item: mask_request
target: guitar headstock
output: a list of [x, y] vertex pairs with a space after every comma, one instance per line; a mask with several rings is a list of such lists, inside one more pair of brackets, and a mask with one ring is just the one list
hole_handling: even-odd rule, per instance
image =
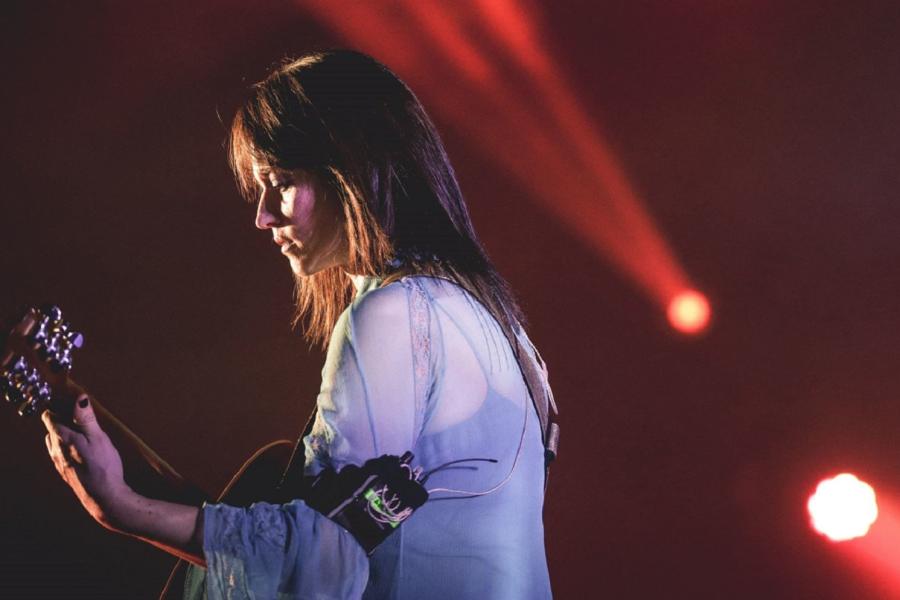
[[29, 416], [40, 412], [49, 407], [56, 394], [67, 387], [69, 372], [72, 366], [72, 352], [83, 345], [83, 336], [71, 328], [63, 318], [62, 311], [56, 306], [41, 308], [31, 308], [7, 336], [0, 362], [0, 391], [7, 403], [14, 405], [21, 416]]

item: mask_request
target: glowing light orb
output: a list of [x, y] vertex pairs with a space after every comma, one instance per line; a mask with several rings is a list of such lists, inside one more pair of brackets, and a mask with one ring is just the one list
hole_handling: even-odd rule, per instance
[[843, 473], [819, 483], [814, 494], [808, 499], [807, 508], [811, 518], [811, 525], [818, 532], [835, 542], [848, 540], [864, 536], [877, 518], [878, 511], [874, 489], [868, 484], [849, 473]]
[[669, 323], [677, 330], [687, 334], [696, 334], [705, 329], [709, 323], [711, 311], [709, 303], [703, 294], [694, 290], [686, 290], [673, 297], [669, 304], [667, 312]]

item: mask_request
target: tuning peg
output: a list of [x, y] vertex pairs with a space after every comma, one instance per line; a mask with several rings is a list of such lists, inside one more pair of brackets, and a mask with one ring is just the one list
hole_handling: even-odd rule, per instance
[[83, 344], [83, 335], [77, 332], [67, 330], [66, 334], [62, 339], [61, 349], [55, 356], [57, 368], [68, 370], [72, 368], [72, 348], [81, 348]]
[[12, 402], [13, 400], [10, 394], [11, 394], [13, 390], [13, 386], [7, 373], [4, 377], [0, 378], [0, 392], [3, 396], [6, 402]]
[[8, 382], [4, 382], [3, 388], [3, 392], [4, 398], [8, 403], [13, 404], [18, 404], [23, 401], [23, 397], [20, 390], [14, 385]]
[[58, 370], [66, 370], [71, 368], [72, 361], [71, 348], [67, 347], [61, 351], [57, 357], [55, 357], [55, 363], [58, 367]]
[[68, 333], [68, 340], [71, 346], [75, 348], [81, 348], [83, 345], [84, 339], [82, 334], [77, 332], [73, 331]]
[[43, 342], [47, 337], [47, 319], [41, 319], [38, 323], [35, 331], [31, 337], [32, 341], [37, 342]]
[[39, 401], [43, 404], [49, 404], [51, 397], [51, 391], [49, 386], [46, 382], [42, 382], [38, 387], [36, 392], [36, 396]]
[[23, 357], [19, 356], [17, 360], [11, 369], [11, 372], [16, 374], [25, 372], [27, 368], [27, 363]]
[[46, 313], [54, 322], [58, 322], [62, 320], [62, 312], [60, 308], [56, 305], [52, 305], [47, 308]]
[[20, 416], [27, 417], [34, 415], [37, 411], [37, 404], [34, 398], [30, 400], [25, 402], [24, 402], [19, 406], [17, 411]]

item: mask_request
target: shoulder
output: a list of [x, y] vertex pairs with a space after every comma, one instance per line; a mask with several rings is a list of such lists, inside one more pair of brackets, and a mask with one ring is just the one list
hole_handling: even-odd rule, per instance
[[410, 321], [427, 320], [435, 304], [441, 303], [445, 299], [455, 296], [468, 299], [467, 292], [454, 282], [442, 278], [420, 275], [407, 276], [383, 286], [369, 289], [357, 296], [346, 309], [340, 320], [343, 329], [350, 338], [374, 334], [399, 334], [409, 331]]
[[356, 324], [363, 324], [371, 321], [394, 320], [408, 315], [409, 306], [408, 293], [402, 282], [399, 281], [386, 286], [372, 289], [356, 297], [348, 308], [348, 317]]
[[410, 321], [410, 301], [407, 287], [400, 281], [381, 287], [369, 289], [357, 296], [345, 310], [338, 323], [341, 335], [352, 345], [369, 341], [382, 343], [387, 339], [395, 338], [408, 332]]
[[414, 275], [404, 277], [381, 287], [373, 288], [358, 296], [351, 304], [348, 311], [354, 319], [371, 318], [395, 318], [408, 315], [411, 303], [421, 303], [432, 304], [441, 297], [451, 295], [463, 295], [467, 292], [454, 282], [443, 278], [421, 275]]

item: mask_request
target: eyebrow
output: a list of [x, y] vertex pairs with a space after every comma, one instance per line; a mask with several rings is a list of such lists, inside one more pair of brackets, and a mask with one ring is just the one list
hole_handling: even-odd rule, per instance
[[264, 181], [268, 182], [273, 174], [277, 177], [279, 175], [277, 171], [269, 167], [260, 167], [252, 170], [253, 179], [260, 181]]
[[278, 177], [289, 177], [291, 173], [287, 170], [276, 167], [268, 166], [261, 166], [253, 171], [262, 177], [267, 177], [271, 175], [274, 175]]

